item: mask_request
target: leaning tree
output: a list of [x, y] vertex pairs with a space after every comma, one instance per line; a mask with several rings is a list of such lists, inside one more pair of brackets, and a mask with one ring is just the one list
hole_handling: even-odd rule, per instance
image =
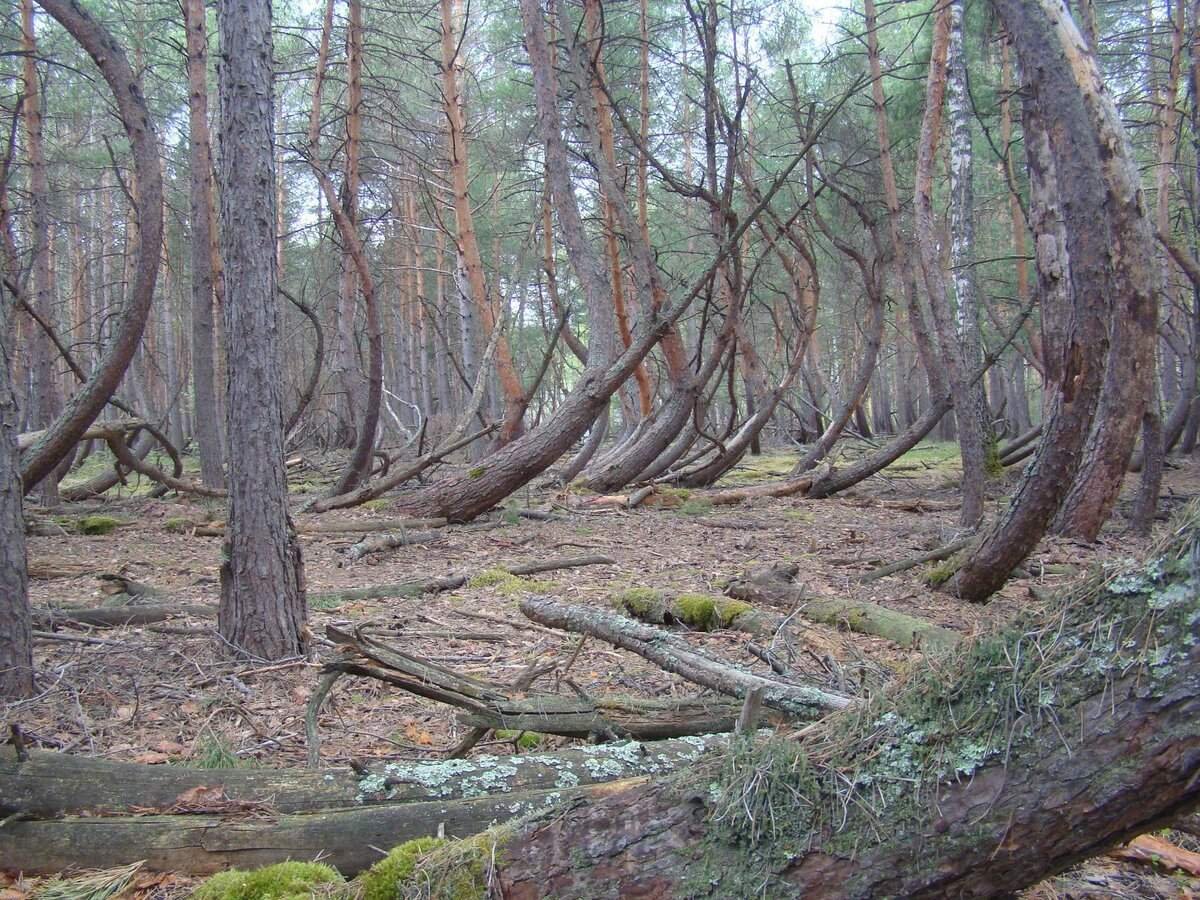
[[[139, 229], [132, 290], [111, 344], [93, 372], [54, 423], [18, 461], [16, 437], [16, 407], [8, 372], [10, 344], [0, 346], [0, 592], [0, 697], [22, 696], [33, 688], [22, 495], [52, 473], [72, 449], [111, 398], [136, 351], [152, 301], [162, 245], [162, 177], [156, 136], [138, 77], [134, 73], [122, 48], [103, 25], [74, 0], [44, 0], [40, 5], [65, 28], [92, 58], [114, 97], [116, 108], [131, 147], [137, 192], [133, 200]], [[7, 300], [0, 296], [0, 330], [9, 336]]]
[[[682, 778], [637, 783], [430, 853], [411, 877], [431, 891], [473, 863], [481, 881], [507, 898], [562, 896], [980, 897], [1007, 894], [1194, 807], [1200, 800], [1200, 528], [1192, 517], [1146, 565], [1018, 618], [1011, 626], [934, 663], [882, 697], [831, 715], [796, 734], [734, 748]], [[1073, 316], [1063, 347], [1046, 347], [1052, 414], [1038, 464], [1059, 473], [1076, 465], [1101, 387], [1106, 315], [1133, 292], [1150, 290], [1145, 274], [1150, 248], [1127, 142], [1080, 35], [1057, 0], [993, 0], [1013, 37], [1031, 94], [1025, 118], [1033, 184], [1040, 287]], [[1006, 552], [1018, 552], [1014, 522], [1042, 533], [1063, 493], [1035, 468], [1005, 521], [972, 556], [959, 577], [972, 596], [990, 589], [1008, 573]]]

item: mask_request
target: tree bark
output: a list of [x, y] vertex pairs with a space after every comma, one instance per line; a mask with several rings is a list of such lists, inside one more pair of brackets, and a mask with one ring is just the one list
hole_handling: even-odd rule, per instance
[[203, 0], [184, 0], [188, 83], [189, 125], [191, 292], [191, 353], [195, 432], [200, 459], [202, 483], [211, 488], [224, 488], [224, 454], [216, 394], [214, 359], [214, 324], [213, 319], [214, 281], [212, 250], [215, 234], [211, 141], [208, 121], [206, 9]]
[[136, 252], [131, 290], [113, 339], [86, 384], [72, 397], [57, 420], [23, 457], [21, 476], [25, 490], [30, 490], [51, 473], [73, 448], [116, 390], [139, 345], [150, 311], [161, 253], [163, 230], [162, 178], [157, 140], [138, 77], [134, 75], [126, 56], [111, 34], [75, 0], [46, 0], [39, 4], [70, 33], [93, 59], [112, 94], [132, 151], [137, 192], [134, 200], [136, 228]]
[[[50, 189], [43, 143], [42, 93], [36, 65], [37, 55], [33, 0], [20, 0], [23, 61], [23, 114], [26, 137], [25, 147], [29, 174], [31, 222], [33, 305], [45, 322], [54, 321], [54, 288], [51, 270]], [[61, 404], [49, 337], [40, 329], [34, 329], [29, 349], [31, 374], [33, 378], [32, 421], [36, 427], [49, 427], [60, 411]], [[59, 500], [56, 477], [44, 479], [39, 488], [44, 505], [56, 506]]]
[[18, 410], [11, 380], [11, 339], [12, 305], [4, 288], [0, 284], [0, 702], [18, 700], [30, 695], [33, 690], [33, 675], [30, 610], [28, 599], [28, 577], [22, 490], [17, 446]]
[[274, 257], [276, 238], [271, 8], [269, 0], [222, 0], [219, 12], [223, 64], [220, 69], [221, 111], [221, 242], [227, 277], [224, 317], [228, 345], [227, 432], [230, 445], [229, 513], [221, 575], [221, 601], [217, 627], [222, 638], [234, 651], [269, 660], [297, 656], [305, 649], [305, 590], [300, 548], [287, 509], [287, 479], [284, 465], [279, 308]]
[[933, 207], [933, 177], [942, 124], [942, 109], [947, 87], [947, 58], [956, 19], [961, 24], [961, 7], [949, 2], [939, 7], [935, 19], [924, 116], [921, 129], [914, 197], [917, 244], [942, 359], [947, 372], [956, 416], [963, 472], [962, 482], [963, 500], [960, 523], [973, 529], [982, 518], [986, 472], [983, 436], [974, 400], [976, 396], [969, 380], [968, 364], [952, 323], [945, 276], [936, 240]]
[[[1025, 614], [1003, 632], [983, 637], [943, 666], [915, 677], [867, 707], [834, 713], [798, 737], [736, 746], [681, 778], [635, 784], [522, 823], [501, 836], [486, 875], [506, 898], [562, 897], [768, 896], [781, 898], [990, 897], [1012, 894], [1095, 853], [1177, 818], [1200, 803], [1200, 615], [1197, 531], [1194, 521], [1155, 559], [1104, 588], [1061, 599], [1042, 612]], [[418, 866], [412, 883], [438, 884], [438, 870]], [[1117, 650], [1080, 655], [1095, 642]]]
[[1140, 183], [1129, 141], [1079, 31], [1060, 8], [1040, 0], [996, 0], [996, 7], [1013, 38], [1026, 79], [1025, 141], [1031, 176], [1031, 215], [1037, 250], [1038, 283], [1043, 311], [1045, 390], [1049, 397], [1044, 433], [1038, 452], [1009, 509], [967, 554], [965, 561], [947, 585], [968, 600], [982, 601], [992, 594], [1043, 536], [1075, 474], [1100, 393], [1108, 339], [1108, 322], [1118, 301], [1121, 315], [1151, 315], [1154, 265], [1149, 226], [1141, 204]]

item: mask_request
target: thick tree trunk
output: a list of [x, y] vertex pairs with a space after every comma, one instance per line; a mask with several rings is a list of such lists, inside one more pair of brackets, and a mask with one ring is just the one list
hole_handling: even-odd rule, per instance
[[195, 432], [200, 459], [202, 481], [207, 487], [224, 488], [223, 448], [216, 396], [214, 364], [214, 348], [212, 244], [214, 240], [211, 140], [208, 121], [206, 12], [203, 0], [185, 0], [189, 111], [191, 262], [191, 353]]
[[24, 698], [33, 692], [33, 675], [25, 529], [22, 509], [24, 492], [21, 485], [17, 445], [18, 411], [11, 381], [11, 327], [13, 307], [5, 290], [0, 285], [0, 703]]
[[47, 477], [74, 448], [79, 439], [114, 394], [139, 345], [150, 311], [162, 248], [163, 226], [162, 178], [157, 140], [138, 78], [134, 74], [123, 50], [109, 33], [75, 0], [46, 0], [39, 4], [72, 35], [92, 58], [111, 91], [132, 151], [137, 192], [135, 198], [136, 248], [131, 289], [113, 339], [86, 384], [70, 400], [56, 421], [22, 459], [22, 483], [27, 491]]
[[[742, 743], [679, 778], [622, 787], [607, 797], [585, 799], [497, 834], [487, 876], [506, 898], [668, 896], [849, 898], [1006, 896], [1119, 842], [1175, 819], [1200, 803], [1200, 546], [1194, 521], [1162, 554], [1103, 589], [1090, 588], [1019, 620], [864, 707], [832, 714], [794, 740], [781, 736], [758, 744]], [[418, 866], [411, 883], [438, 885], [439, 871]], [[1115, 648], [1081, 655], [1080, 648]]]
[[1074, 476], [1101, 390], [1110, 316], [1153, 316], [1154, 259], [1149, 225], [1141, 204], [1140, 180], [1128, 138], [1080, 34], [1059, 6], [1040, 0], [996, 0], [996, 6], [1013, 38], [1025, 75], [1038, 72], [1038, 79], [1027, 78], [1025, 141], [1031, 176], [1031, 220], [1036, 239], [1039, 288], [1042, 298], [1047, 405], [1046, 425], [1038, 453], [1008, 510], [971, 551], [948, 585], [966, 599], [982, 601], [992, 594], [1043, 536]]
[[221, 242], [227, 277], [224, 317], [228, 347], [227, 432], [230, 445], [229, 510], [221, 578], [220, 635], [232, 650], [268, 660], [296, 656], [304, 651], [306, 607], [300, 547], [288, 514], [283, 439], [279, 298], [276, 291], [274, 133], [271, 9], [269, 0], [222, 0], [219, 15], [223, 61], [220, 72], [221, 108]]

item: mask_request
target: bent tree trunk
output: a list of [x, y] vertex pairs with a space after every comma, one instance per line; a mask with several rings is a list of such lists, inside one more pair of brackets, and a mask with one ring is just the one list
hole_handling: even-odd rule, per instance
[[156, 135], [138, 78], [134, 75], [126, 56], [111, 34], [74, 0], [39, 0], [39, 4], [72, 35], [92, 58], [111, 91], [132, 151], [136, 195], [134, 199], [138, 235], [136, 261], [130, 295], [111, 344], [85, 385], [71, 399], [57, 420], [23, 457], [21, 476], [26, 492], [57, 468], [114, 394], [140, 342], [152, 302], [162, 246], [163, 226], [162, 177]]
[[1057, 511], [1076, 472], [1103, 384], [1109, 319], [1118, 301], [1122, 316], [1153, 310], [1154, 261], [1150, 229], [1141, 201], [1140, 179], [1128, 138], [1082, 37], [1061, 7], [1041, 0], [994, 0], [1013, 38], [1024, 73], [1039, 73], [1027, 82], [1028, 98], [1023, 107], [1031, 189], [1031, 224], [1036, 238], [1038, 287], [1042, 299], [1045, 361], [1046, 429], [1035, 459], [1006, 513], [973, 549], [947, 585], [968, 600], [984, 601], [1039, 541]]
[[[1200, 803], [1200, 536], [1194, 521], [1147, 564], [1102, 586], [1091, 585], [972, 644], [870, 704], [834, 713], [793, 740], [780, 736], [756, 744], [743, 743], [675, 779], [633, 785], [476, 839], [496, 859], [488, 876], [505, 898], [667, 896], [853, 898], [883, 897], [989, 897], [1009, 894], [1124, 840], [1180, 816]], [[419, 867], [414, 877], [436, 881], [435, 857]]]

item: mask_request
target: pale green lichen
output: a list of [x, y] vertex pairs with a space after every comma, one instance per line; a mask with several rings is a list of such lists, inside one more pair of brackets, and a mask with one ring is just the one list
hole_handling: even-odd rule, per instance
[[196, 900], [307, 900], [313, 896], [331, 895], [334, 889], [343, 884], [342, 876], [330, 866], [318, 863], [293, 861], [280, 863], [251, 871], [231, 870], [214, 875], [201, 884], [191, 896]]

